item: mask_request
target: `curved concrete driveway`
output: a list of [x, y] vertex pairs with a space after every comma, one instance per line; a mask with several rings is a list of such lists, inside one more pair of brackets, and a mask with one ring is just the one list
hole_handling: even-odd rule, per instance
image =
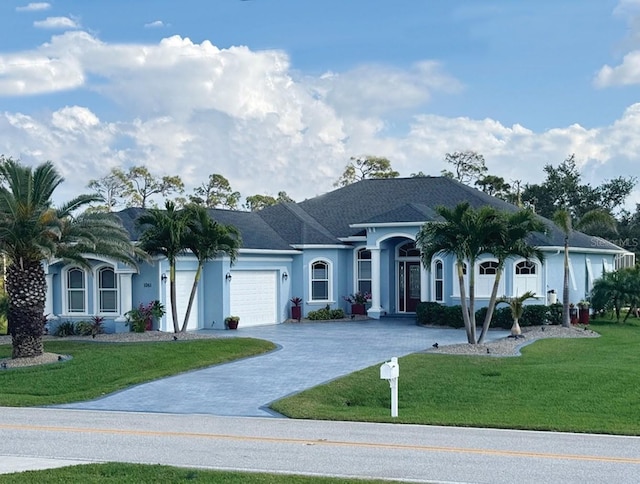
[[[267, 408], [270, 402], [389, 359], [394, 356], [399, 357], [429, 348], [435, 341], [441, 345], [467, 342], [464, 330], [427, 328], [417, 326], [411, 319], [387, 319], [355, 322], [287, 324], [240, 329], [236, 332], [221, 332], [220, 336], [252, 337], [269, 340], [280, 347], [271, 353], [185, 373], [133, 387], [97, 400], [57, 406], [61, 408], [190, 414], [209, 414], [223, 416], [279, 416]], [[507, 331], [493, 331], [488, 335], [490, 340], [507, 336]], [[378, 381], [373, 384], [386, 384]]]

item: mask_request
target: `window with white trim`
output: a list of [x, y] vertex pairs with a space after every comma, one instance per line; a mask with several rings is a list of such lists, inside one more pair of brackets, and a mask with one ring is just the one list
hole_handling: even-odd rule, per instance
[[323, 260], [319, 260], [312, 263], [310, 267], [311, 275], [311, 301], [329, 301], [330, 279], [330, 266], [329, 262]]
[[116, 313], [118, 310], [118, 295], [117, 276], [113, 268], [109, 267], [102, 267], [97, 271], [98, 287], [98, 293], [99, 313]]
[[85, 271], [79, 268], [76, 267], [66, 270], [66, 289], [67, 311], [69, 313], [86, 313], [86, 302], [87, 298], [86, 287], [86, 278]]
[[[457, 262], [454, 262], [453, 267], [453, 283], [452, 287], [453, 291], [453, 297], [460, 297], [460, 288], [458, 272], [457, 266]], [[469, 283], [468, 272], [467, 268], [468, 266], [466, 262], [463, 262], [462, 266], [463, 278], [466, 292], [468, 298], [468, 291]]]
[[[490, 297], [499, 269], [499, 263], [495, 260], [488, 260], [480, 263], [477, 266], [475, 291], [477, 296], [482, 297]], [[504, 294], [504, 278], [501, 278], [498, 289], [498, 294]]]
[[357, 291], [363, 293], [371, 293], [372, 286], [371, 269], [371, 251], [363, 248], [357, 251]]
[[444, 301], [444, 271], [443, 262], [439, 259], [435, 261], [434, 266], [433, 272], [434, 276], [434, 299], [436, 302], [440, 302]]
[[520, 296], [528, 291], [530, 291], [536, 294], [540, 293], [540, 269], [539, 264], [533, 261], [524, 260], [519, 262], [514, 265], [514, 287], [513, 296]]

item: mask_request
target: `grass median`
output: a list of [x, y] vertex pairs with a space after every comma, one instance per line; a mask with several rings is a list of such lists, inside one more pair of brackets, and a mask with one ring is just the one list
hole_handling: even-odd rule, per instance
[[409, 355], [400, 359], [399, 398], [399, 418], [390, 418], [390, 385], [379, 377], [379, 365], [374, 366], [274, 403], [271, 408], [289, 417], [298, 418], [463, 426], [640, 435], [640, 400], [637, 395], [640, 384], [640, 324], [636, 322], [623, 324], [597, 322], [590, 328], [602, 334], [600, 338], [540, 340], [524, 348], [520, 357], [461, 356], [427, 353]]
[[[275, 348], [272, 342], [249, 338], [222, 338], [179, 341], [132, 343], [102, 343], [59, 340], [45, 342], [45, 351], [73, 356], [71, 360], [58, 363], [0, 371], [0, 406], [33, 406], [68, 403], [92, 399], [137, 384], [187, 371], [205, 367], [267, 352]], [[0, 359], [11, 355], [11, 345], [1, 345]]]

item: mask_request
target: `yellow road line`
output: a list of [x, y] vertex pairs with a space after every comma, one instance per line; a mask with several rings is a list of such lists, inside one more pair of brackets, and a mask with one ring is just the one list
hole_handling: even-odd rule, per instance
[[135, 430], [99, 428], [65, 427], [26, 425], [18, 425], [0, 424], [0, 429], [53, 432], [66, 432], [94, 434], [114, 434], [143, 436], [193, 438], [261, 442], [291, 444], [355, 447], [406, 450], [429, 452], [441, 452], [474, 454], [515, 457], [604, 462], [613, 463], [640, 464], [640, 458], [566, 454], [475, 448], [433, 446], [421, 445], [363, 442], [354, 442], [320, 439], [316, 440], [289, 438], [250, 436], [188, 432]]

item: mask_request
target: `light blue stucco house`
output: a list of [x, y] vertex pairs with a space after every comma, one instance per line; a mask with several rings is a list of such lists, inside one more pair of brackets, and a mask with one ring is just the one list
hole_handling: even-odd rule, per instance
[[[448, 178], [424, 177], [372, 180], [365, 180], [302, 202], [280, 204], [255, 212], [210, 210], [211, 217], [220, 223], [233, 225], [241, 231], [243, 243], [236, 263], [224, 257], [207, 263], [199, 286], [187, 329], [224, 329], [224, 318], [229, 315], [240, 316], [240, 327], [282, 323], [290, 317], [290, 297], [303, 298], [303, 314], [327, 306], [351, 311], [343, 297], [360, 290], [372, 294], [367, 314], [374, 319], [393, 314], [412, 314], [419, 301], [435, 301], [450, 305], [459, 304], [460, 299], [453, 258], [447, 256], [435, 257], [429, 267], [422, 267], [414, 242], [422, 224], [439, 220], [434, 208], [441, 205], [452, 207], [465, 200], [475, 207], [486, 205], [513, 212], [517, 207]], [[94, 259], [91, 271], [55, 260], [45, 264], [48, 291], [46, 312], [52, 325], [57, 321], [89, 319], [93, 315], [104, 316], [107, 331], [127, 331], [125, 313], [139, 304], [159, 299], [170, 313], [167, 277], [169, 268], [166, 260], [160, 258], [136, 269], [105, 259]], [[529, 289], [536, 294], [537, 303], [548, 304], [548, 292], [555, 290], [560, 300], [563, 277], [563, 234], [548, 221], [549, 235], [535, 234], [530, 241], [545, 253], [544, 261], [513, 259], [506, 266], [499, 294], [520, 295]], [[597, 277], [622, 265], [633, 265], [633, 255], [605, 240], [575, 232], [570, 236], [570, 300], [576, 303], [586, 297]], [[196, 268], [196, 259], [186, 253], [177, 262], [177, 313], [183, 317]], [[488, 254], [475, 265], [477, 306], [486, 305], [494, 279], [496, 261]], [[117, 213], [134, 240], [140, 235], [135, 222], [142, 209], [128, 209]], [[172, 332], [171, 317], [164, 316], [157, 329]]]

